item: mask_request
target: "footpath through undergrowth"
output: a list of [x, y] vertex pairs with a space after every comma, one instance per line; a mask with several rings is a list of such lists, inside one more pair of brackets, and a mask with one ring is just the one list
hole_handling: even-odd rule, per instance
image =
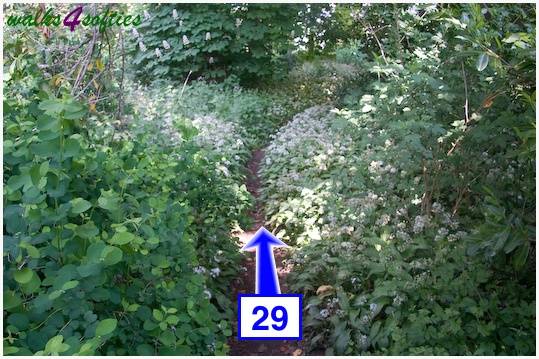
[[[285, 340], [279, 341], [271, 340], [239, 341], [237, 338], [237, 321], [234, 325], [234, 329], [235, 336], [231, 337], [229, 341], [230, 349], [230, 355], [300, 355], [304, 354], [302, 341], [295, 341]], [[259, 199], [259, 192], [261, 183], [258, 173], [259, 166], [264, 157], [264, 152], [261, 148], [253, 151], [252, 155], [247, 165], [248, 171], [246, 182], [246, 187], [255, 199], [255, 205], [249, 216], [253, 219], [253, 223], [251, 227], [238, 235], [242, 246], [246, 244], [260, 227], [264, 225], [264, 213], [262, 204]], [[233, 302], [237, 304], [237, 295], [240, 293], [254, 293], [255, 289], [255, 252], [248, 252], [245, 260], [242, 266], [247, 269], [241, 273], [241, 277], [234, 281], [232, 285]], [[283, 293], [287, 292], [286, 278], [289, 273], [284, 266], [283, 261], [286, 254], [286, 248], [275, 248], [274, 253], [280, 285]]]

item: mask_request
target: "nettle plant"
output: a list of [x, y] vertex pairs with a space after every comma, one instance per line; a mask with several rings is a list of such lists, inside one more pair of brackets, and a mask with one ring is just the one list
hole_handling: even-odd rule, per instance
[[[74, 355], [106, 354], [111, 355], [200, 354], [227, 353], [226, 337], [232, 334], [226, 320], [233, 315], [226, 285], [236, 273], [240, 257], [228, 231], [248, 202], [227, 188], [235, 184], [218, 173], [214, 163], [190, 140], [174, 148], [152, 145], [146, 137], [125, 133], [106, 144], [85, 129], [89, 119], [85, 107], [66, 94], [59, 98], [50, 94], [47, 83], [42, 82], [32, 54], [23, 49], [10, 71], [4, 108], [4, 348], [6, 354], [28, 355], [32, 353]], [[216, 267], [218, 260], [224, 269]]]

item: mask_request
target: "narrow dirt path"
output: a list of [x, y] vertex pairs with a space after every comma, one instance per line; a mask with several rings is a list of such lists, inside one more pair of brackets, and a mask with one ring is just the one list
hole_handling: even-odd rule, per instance
[[[234, 323], [234, 336], [229, 339], [230, 355], [243, 356], [254, 355], [258, 356], [281, 355], [304, 355], [302, 341], [294, 341], [288, 340], [276, 341], [274, 340], [238, 341], [237, 336], [237, 323]], [[242, 246], [246, 243], [264, 223], [264, 214], [263, 207], [259, 200], [259, 192], [261, 185], [261, 181], [258, 175], [258, 171], [260, 164], [264, 157], [264, 152], [261, 148], [253, 151], [252, 156], [247, 166], [248, 170], [248, 174], [246, 182], [246, 186], [248, 190], [254, 197], [256, 202], [252, 212], [250, 214], [254, 222], [251, 228], [238, 235]], [[248, 269], [237, 280], [232, 283], [233, 298], [233, 302], [237, 304], [237, 294], [242, 293], [254, 293], [255, 289], [255, 256], [254, 252], [249, 252], [246, 259], [242, 265]], [[288, 272], [283, 265], [283, 261], [285, 254], [284, 249], [276, 248], [274, 252], [277, 269], [281, 289], [282, 293], [287, 291], [286, 282], [286, 278]]]

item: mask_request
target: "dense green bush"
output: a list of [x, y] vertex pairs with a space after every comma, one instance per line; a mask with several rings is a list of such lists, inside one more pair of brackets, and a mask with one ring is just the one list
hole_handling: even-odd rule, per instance
[[285, 55], [292, 36], [291, 32], [294, 28], [294, 5], [264, 4], [198, 4], [194, 7], [190, 4], [160, 4], [149, 6], [146, 12], [146, 19], [133, 36], [132, 51], [139, 78], [147, 81], [156, 78], [165, 78], [182, 82], [191, 71], [193, 77], [218, 78], [222, 79], [229, 75], [236, 75], [245, 81], [278, 75], [286, 61]]
[[6, 323], [4, 330], [4, 353], [9, 354], [29, 354], [39, 352], [45, 354], [203, 354], [227, 352], [226, 338], [232, 334], [228, 320], [232, 315], [228, 284], [236, 276], [240, 256], [229, 232], [234, 223], [242, 220], [242, 214], [250, 205], [250, 196], [235, 180], [222, 174], [211, 152], [202, 149], [193, 136], [197, 129], [186, 125], [179, 132], [179, 142], [167, 146], [168, 135], [150, 126], [143, 131], [112, 132], [111, 124], [97, 116], [89, 116], [84, 106], [67, 95], [58, 98], [52, 95], [48, 83], [41, 80], [31, 49], [16, 47], [8, 54], [18, 60], [9, 69], [4, 110], [4, 305]]

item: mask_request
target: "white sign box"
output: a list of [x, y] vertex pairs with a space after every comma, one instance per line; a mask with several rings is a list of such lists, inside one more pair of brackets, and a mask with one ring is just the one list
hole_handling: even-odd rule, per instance
[[252, 294], [238, 294], [238, 340], [302, 340], [302, 294], [282, 294], [271, 296]]

